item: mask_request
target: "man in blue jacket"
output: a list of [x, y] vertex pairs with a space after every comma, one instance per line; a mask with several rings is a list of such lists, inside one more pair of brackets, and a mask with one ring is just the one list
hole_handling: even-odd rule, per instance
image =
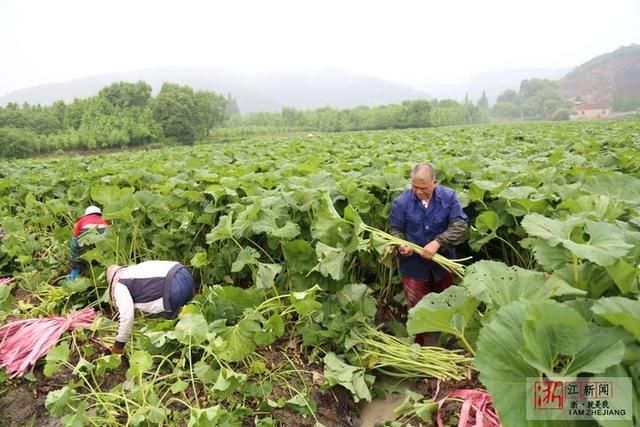
[[399, 267], [403, 278], [403, 285], [407, 307], [412, 308], [429, 292], [441, 292], [453, 283], [453, 275], [431, 260], [437, 252], [448, 258], [455, 258], [454, 247], [464, 241], [468, 217], [463, 211], [455, 193], [452, 189], [437, 184], [435, 169], [429, 164], [417, 164], [411, 172], [411, 189], [407, 190], [393, 201], [390, 218], [391, 234], [417, 244], [423, 247], [421, 255], [415, 254], [409, 246], [402, 246], [398, 248], [400, 255]]

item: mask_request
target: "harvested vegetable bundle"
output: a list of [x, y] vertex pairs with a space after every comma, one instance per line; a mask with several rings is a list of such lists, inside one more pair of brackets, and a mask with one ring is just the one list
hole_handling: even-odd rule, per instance
[[375, 369], [390, 376], [399, 377], [431, 377], [443, 380], [460, 380], [469, 377], [473, 358], [467, 357], [458, 350], [450, 350], [438, 347], [428, 347], [409, 344], [393, 336], [386, 334], [367, 325], [362, 326], [353, 331], [352, 336], [356, 339], [359, 356], [367, 362], [367, 369]]
[[[421, 253], [423, 248], [416, 244], [394, 236], [383, 231], [362, 223], [361, 227], [370, 233], [388, 242], [389, 245], [408, 246], [417, 254]], [[453, 274], [461, 278], [464, 276], [464, 265], [460, 262], [470, 260], [472, 258], [470, 257], [459, 259], [449, 259], [440, 254], [437, 253], [433, 255], [432, 260]]]
[[[438, 409], [436, 420], [439, 427], [444, 427], [441, 416], [443, 412], [442, 407], [447, 400], [452, 400], [461, 399], [463, 403], [461, 408], [458, 427], [471, 427], [475, 426], [496, 427], [502, 427], [502, 425], [496, 411], [493, 407], [491, 395], [487, 391], [480, 389], [464, 389], [460, 390], [455, 390], [449, 393], [443, 398], [437, 401]], [[473, 408], [475, 414], [470, 413]]]
[[89, 327], [93, 322], [97, 314], [92, 308], [86, 308], [79, 311], [72, 311], [66, 318], [57, 316], [33, 319], [16, 320], [0, 327], [0, 367], [5, 367], [11, 378], [24, 375], [28, 368], [36, 363], [38, 359], [47, 353], [49, 349], [56, 345], [64, 332], [81, 327]]

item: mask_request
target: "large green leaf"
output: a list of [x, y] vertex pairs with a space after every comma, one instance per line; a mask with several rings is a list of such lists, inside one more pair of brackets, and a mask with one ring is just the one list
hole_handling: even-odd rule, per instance
[[90, 424], [91, 420], [87, 414], [86, 410], [88, 405], [86, 401], [80, 401], [74, 408], [73, 413], [67, 415], [61, 418], [62, 424], [66, 427], [83, 427]]
[[133, 195], [135, 189], [131, 187], [121, 188], [113, 186], [96, 185], [91, 188], [91, 198], [104, 207], [103, 214], [110, 219], [118, 219], [126, 221], [132, 221], [132, 211], [140, 208], [141, 205]]
[[76, 394], [75, 390], [74, 390], [68, 386], [64, 386], [63, 388], [49, 392], [46, 398], [45, 405], [52, 415], [60, 417], [65, 413], [69, 412], [75, 402]]
[[575, 376], [586, 373], [598, 374], [620, 363], [624, 355], [624, 334], [613, 328], [603, 328], [589, 324], [572, 308], [553, 301], [545, 301], [535, 303], [515, 302], [501, 308], [481, 330], [475, 364], [480, 373], [479, 377], [493, 397], [494, 406], [499, 410], [503, 425], [550, 426], [575, 425], [570, 421], [526, 421], [526, 403], [531, 394], [526, 385], [526, 378], [542, 378], [543, 373], [549, 377], [560, 376]]
[[69, 346], [67, 342], [63, 342], [48, 351], [45, 359], [46, 363], [43, 372], [46, 377], [52, 376], [59, 368], [62, 364], [68, 361], [70, 351]]
[[479, 301], [469, 295], [465, 288], [458, 286], [452, 286], [439, 293], [432, 292], [428, 294], [415, 306], [409, 310], [407, 329], [408, 333], [413, 335], [425, 332], [445, 332], [454, 334], [459, 336], [464, 333], [464, 328], [470, 319], [476, 312]]
[[244, 317], [236, 325], [224, 328], [219, 334], [224, 340], [223, 348], [217, 353], [221, 359], [230, 362], [237, 362], [242, 360], [249, 355], [255, 350], [256, 346], [254, 339], [254, 334], [261, 330], [261, 325], [251, 318]]
[[358, 242], [357, 230], [354, 225], [342, 218], [335, 209], [334, 205], [328, 192], [324, 192], [322, 197], [318, 201], [317, 207], [314, 211], [314, 217], [311, 229], [312, 237], [329, 246], [336, 247], [341, 247], [345, 251], [350, 253], [356, 249]]
[[488, 308], [496, 309], [515, 301], [521, 300], [526, 301], [544, 300], [563, 295], [578, 295], [585, 294], [584, 291], [571, 287], [563, 281], [555, 278], [546, 280], [544, 273], [523, 269], [515, 266], [510, 267], [501, 262], [491, 261], [480, 261], [473, 264], [466, 270], [463, 285], [468, 288], [470, 295], [486, 304]]
[[209, 263], [208, 259], [207, 254], [206, 252], [197, 252], [191, 259], [189, 264], [195, 268], [200, 268], [205, 267]]
[[568, 265], [560, 269], [556, 269], [551, 276], [551, 280], [561, 280], [576, 288], [586, 291], [588, 296], [592, 298], [598, 298], [602, 295], [609, 289], [616, 285], [605, 268], [589, 262], [583, 262], [576, 265]]
[[516, 199], [520, 199], [527, 200], [531, 195], [536, 193], [536, 189], [532, 187], [528, 186], [511, 186], [506, 188], [496, 195], [499, 197], [509, 200]]
[[377, 311], [377, 306], [375, 298], [371, 294], [371, 290], [366, 284], [351, 284], [343, 287], [336, 295], [336, 297], [340, 305], [348, 312], [361, 312], [367, 317], [374, 317]]
[[600, 374], [604, 372], [609, 368], [620, 364], [624, 358], [625, 350], [624, 340], [627, 338], [628, 334], [621, 329], [600, 327], [589, 323], [586, 339], [586, 344], [574, 355], [562, 372], [562, 376], [573, 377], [587, 373], [596, 374]]
[[239, 272], [244, 269], [248, 265], [254, 265], [258, 264], [258, 259], [261, 257], [257, 250], [251, 247], [245, 247], [240, 250], [236, 259], [233, 263], [231, 267], [231, 272]]
[[[619, 365], [613, 366], [606, 371], [602, 376], [605, 377], [611, 377], [632, 378], [631, 389], [629, 393], [631, 397], [632, 407], [632, 413], [635, 420], [640, 420], [640, 369], [640, 363], [635, 363], [637, 364], [629, 366]], [[633, 420], [613, 420], [599, 419], [598, 424], [602, 427], [637, 427], [637, 423]]]
[[98, 375], [103, 375], [107, 372], [119, 368], [121, 364], [121, 360], [119, 356], [115, 354], [109, 354], [111, 355], [106, 355], [94, 360], [95, 366], [96, 366], [95, 373]]
[[298, 239], [296, 240], [283, 242], [283, 251], [285, 259], [286, 260], [288, 269], [293, 272], [306, 273], [312, 270], [317, 263], [317, 258], [316, 253], [312, 246], [307, 241]]
[[585, 226], [585, 230], [589, 237], [588, 241], [584, 243], [578, 243], [571, 241], [562, 244], [579, 257], [590, 261], [604, 267], [610, 266], [616, 263], [619, 258], [623, 257], [629, 253], [633, 246], [625, 241], [625, 238], [629, 238], [629, 233], [623, 231], [616, 225], [603, 222], [586, 221]]
[[561, 356], [567, 356], [576, 354], [586, 345], [588, 323], [574, 309], [554, 301], [545, 301], [529, 306], [526, 319], [523, 324], [523, 336], [525, 344], [520, 353], [523, 358], [533, 367], [549, 376], [554, 375]]
[[175, 325], [175, 336], [182, 344], [201, 344], [206, 340], [208, 331], [208, 325], [206, 320], [202, 314], [198, 313], [188, 313]]
[[[233, 224], [233, 234], [237, 237], [243, 236], [246, 232], [252, 228], [254, 224], [258, 221], [258, 217], [262, 210], [262, 198], [254, 198], [252, 203], [240, 210]], [[267, 217], [268, 213], [265, 213], [262, 217]], [[278, 213], [272, 212], [274, 216]], [[252, 199], [247, 198], [246, 202]], [[269, 213], [272, 213], [269, 209]]]
[[234, 371], [230, 368], [222, 367], [219, 371], [216, 381], [212, 388], [215, 396], [220, 399], [224, 399], [239, 388], [241, 384], [247, 380], [247, 375]]
[[640, 273], [640, 269], [637, 268], [620, 258], [614, 265], [607, 267], [607, 271], [610, 277], [611, 277], [622, 293], [638, 293], [640, 287], [638, 281], [638, 277]]
[[73, 280], [64, 280], [61, 284], [61, 288], [65, 293], [66, 295], [70, 295], [83, 292], [93, 286], [93, 283], [87, 278], [83, 277], [79, 277]]
[[218, 425], [219, 420], [226, 415], [226, 411], [219, 405], [215, 405], [215, 406], [203, 409], [191, 408], [190, 417], [187, 426], [190, 427], [207, 427], [211, 426]]
[[575, 217], [570, 217], [564, 221], [548, 218], [536, 213], [525, 216], [522, 220], [521, 225], [529, 235], [541, 238], [551, 246], [556, 246], [566, 241], [570, 241], [572, 229], [583, 221]]
[[549, 377], [556, 375], [569, 377], [576, 376], [581, 373], [601, 373], [609, 367], [621, 362], [624, 356], [624, 335], [612, 328], [602, 328], [592, 324], [588, 324], [578, 312], [566, 305], [553, 301], [548, 301], [528, 306], [527, 318], [523, 326], [523, 334], [526, 346], [520, 351], [524, 359], [534, 367]]
[[492, 395], [494, 407], [498, 410], [503, 426], [553, 426], [562, 425], [543, 422], [526, 421], [526, 400], [529, 396], [526, 389], [526, 377], [539, 377], [539, 372], [525, 361], [519, 354], [525, 344], [522, 329], [526, 316], [526, 304], [522, 302], [516, 302], [501, 308], [489, 322], [481, 329], [477, 346], [477, 355], [474, 363], [480, 373], [479, 378], [482, 383]]
[[[263, 233], [278, 238], [290, 240], [296, 238], [300, 233], [300, 227], [296, 224], [290, 221], [287, 221], [285, 216], [279, 216], [276, 212], [262, 210], [258, 215], [256, 222], [253, 223], [252, 230], [256, 233]], [[284, 224], [281, 226], [277, 225], [279, 220]]]
[[228, 214], [221, 217], [220, 218], [217, 225], [206, 235], [206, 240], [209, 245], [215, 242], [232, 238], [233, 236], [232, 226], [233, 222], [233, 211]]
[[573, 214], [579, 214], [586, 215], [589, 219], [611, 221], [616, 219], [623, 215], [624, 211], [623, 207], [616, 205], [610, 198], [605, 195], [590, 194], [590, 195], [581, 196], [575, 199], [569, 199], [562, 202], [556, 209], [561, 210], [566, 209]]
[[[584, 220], [572, 216], [564, 221], [548, 218], [538, 214], [529, 214], [522, 221], [522, 225], [529, 235], [543, 239], [550, 246], [561, 245], [573, 253], [577, 257], [588, 260], [598, 265], [606, 267], [614, 264], [618, 259], [628, 254], [633, 246], [625, 241], [629, 232], [625, 232], [618, 225], [609, 223]], [[584, 225], [584, 233], [587, 237], [584, 242], [579, 242], [572, 239], [574, 235], [574, 228]]]
[[267, 320], [262, 322], [262, 330], [256, 332], [253, 338], [254, 342], [258, 345], [270, 345], [284, 334], [284, 321], [281, 315], [277, 313], [273, 313]]
[[488, 191], [492, 191], [500, 187], [500, 183], [494, 181], [478, 180], [474, 180], [470, 186], [469, 193], [469, 198], [473, 201], [482, 201], [486, 192]]
[[223, 319], [230, 322], [233, 322], [242, 316], [246, 309], [254, 308], [260, 304], [265, 298], [265, 291], [254, 287], [245, 289], [233, 286], [216, 286], [206, 294], [206, 300], [202, 308], [203, 313], [208, 321], [211, 322], [217, 319]]
[[316, 300], [316, 294], [320, 289], [319, 285], [314, 285], [313, 287], [305, 291], [299, 292], [295, 292], [291, 293], [290, 299], [290, 304], [294, 307], [300, 316], [300, 317], [304, 317], [315, 311], [320, 309], [322, 305], [319, 301]]
[[520, 242], [523, 247], [531, 249], [538, 264], [546, 271], [551, 272], [557, 269], [565, 267], [569, 263], [573, 262], [573, 258], [571, 252], [567, 249], [560, 245], [552, 246], [547, 243], [543, 240], [538, 238], [527, 238]]
[[142, 207], [142, 209], [147, 210], [153, 207], [164, 207], [163, 197], [156, 193], [146, 190], [135, 191], [134, 196], [138, 201]]
[[640, 179], [634, 177], [630, 175], [617, 172], [612, 172], [605, 174], [593, 175], [586, 178], [581, 190], [593, 194], [603, 195], [613, 199], [635, 204], [640, 203]]
[[312, 236], [316, 239], [320, 240], [329, 244], [336, 244], [342, 240], [340, 229], [343, 227], [348, 227], [348, 225], [336, 211], [330, 196], [326, 191], [318, 201], [316, 209], [314, 209], [314, 220], [312, 226]]
[[474, 251], [478, 251], [487, 243], [497, 237], [496, 233], [499, 227], [503, 224], [498, 214], [492, 210], [488, 210], [483, 212], [476, 218], [475, 225], [476, 226], [471, 228], [470, 239], [470, 246]]
[[333, 353], [329, 351], [324, 358], [324, 376], [328, 385], [340, 384], [351, 392], [356, 402], [362, 400], [371, 401], [371, 394], [367, 382], [371, 380], [365, 374], [365, 369], [347, 364], [340, 359]]
[[127, 371], [127, 377], [134, 377], [140, 375], [151, 368], [153, 364], [152, 356], [146, 351], [141, 350], [133, 353], [129, 359], [130, 368]]
[[199, 360], [192, 366], [192, 370], [196, 377], [204, 384], [210, 384], [214, 382], [217, 377], [217, 373], [210, 364], [203, 360]]
[[5, 310], [9, 309], [12, 306], [14, 298], [11, 292], [15, 285], [13, 284], [7, 284], [3, 285], [0, 285], [0, 313]]
[[630, 332], [640, 341], [640, 301], [622, 297], [610, 297], [608, 298], [600, 298], [594, 303], [591, 309], [594, 313], [614, 325], [618, 325]]
[[257, 288], [271, 288], [274, 286], [275, 280], [276, 275], [282, 271], [282, 267], [280, 264], [276, 264], [258, 263], [258, 269], [254, 273], [254, 283]]
[[496, 212], [491, 210], [487, 210], [482, 212], [475, 220], [475, 226], [479, 233], [495, 232], [502, 224], [500, 218]]
[[323, 276], [332, 278], [335, 280], [341, 280], [344, 275], [344, 262], [346, 254], [342, 249], [328, 246], [321, 242], [316, 243], [316, 252], [319, 263], [312, 270], [320, 272]]

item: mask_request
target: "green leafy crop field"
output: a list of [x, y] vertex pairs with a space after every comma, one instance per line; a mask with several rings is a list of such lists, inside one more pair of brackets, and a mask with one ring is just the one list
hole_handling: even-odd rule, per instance
[[[526, 421], [526, 377], [629, 376], [635, 380], [635, 423], [640, 422], [640, 287], [640, 122], [540, 123], [412, 130], [251, 137], [233, 142], [156, 150], [0, 162], [0, 269], [16, 280], [0, 287], [0, 326], [11, 319], [58, 315], [89, 306], [103, 311], [91, 329], [68, 334], [26, 377], [58, 385], [46, 396], [46, 408], [65, 425], [357, 425], [357, 406], [343, 403], [373, 399], [375, 376], [442, 378], [454, 382], [465, 376], [489, 392], [504, 426], [575, 425], [570, 421]], [[456, 190], [469, 220], [469, 241], [458, 248], [458, 255], [470, 256], [463, 279], [443, 293], [430, 295], [408, 313], [403, 309], [399, 275], [377, 239], [353, 225], [351, 218], [385, 231], [392, 200], [409, 185], [409, 171], [417, 162], [433, 162], [440, 183]], [[101, 348], [113, 342], [117, 326], [107, 301], [104, 268], [111, 263], [127, 264], [151, 259], [174, 259], [190, 267], [199, 284], [198, 294], [175, 322], [137, 317], [133, 339], [127, 346], [128, 366], [121, 365], [121, 356], [104, 354]], [[88, 275], [75, 281], [66, 281], [69, 240], [74, 222], [89, 204], [98, 204], [113, 225], [106, 234], [86, 237], [97, 246], [83, 256], [94, 265]], [[412, 334], [441, 331], [448, 354], [424, 353], [410, 345]], [[420, 412], [420, 401], [398, 421], [432, 424], [431, 413]], [[0, 392], [9, 395], [26, 382], [0, 373]], [[434, 359], [434, 371], [422, 371]], [[378, 335], [372, 325], [388, 333]]]

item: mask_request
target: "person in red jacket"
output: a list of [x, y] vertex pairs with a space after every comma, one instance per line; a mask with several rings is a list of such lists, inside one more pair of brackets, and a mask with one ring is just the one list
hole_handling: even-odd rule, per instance
[[83, 245], [78, 241], [82, 235], [90, 230], [95, 229], [102, 234], [111, 223], [103, 219], [101, 210], [98, 206], [91, 205], [85, 209], [84, 215], [79, 218], [74, 227], [70, 247], [70, 257], [71, 271], [68, 277], [69, 280], [75, 280], [83, 271], [87, 267], [87, 263], [79, 257], [94, 246], [92, 245]]

